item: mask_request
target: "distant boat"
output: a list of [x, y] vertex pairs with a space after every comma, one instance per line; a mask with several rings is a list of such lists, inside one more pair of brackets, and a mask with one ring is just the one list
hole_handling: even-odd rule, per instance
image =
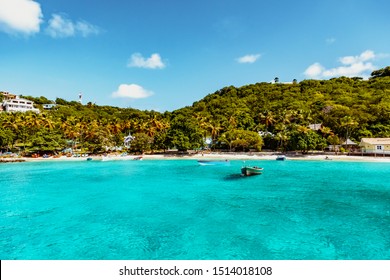
[[88, 157], [87, 160], [88, 161], [92, 161], [93, 160], [92, 157]]
[[245, 166], [241, 168], [241, 171], [242, 175], [247, 176], [258, 175], [262, 174], [263, 168], [262, 168], [255, 166], [251, 167], [249, 166]]
[[114, 160], [114, 157], [108, 156], [102, 156], [102, 161], [109, 161]]
[[276, 158], [276, 160], [282, 161], [286, 160], [286, 156], [284, 155], [278, 155]]
[[141, 156], [137, 156], [139, 157], [134, 157], [133, 160], [141, 160], [144, 158]]
[[227, 160], [198, 160], [198, 163], [203, 166], [210, 165], [229, 165], [230, 163], [230, 161], [226, 159]]

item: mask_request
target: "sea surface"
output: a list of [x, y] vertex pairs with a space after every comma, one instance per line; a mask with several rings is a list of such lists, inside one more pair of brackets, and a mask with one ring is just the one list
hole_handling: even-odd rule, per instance
[[196, 160], [145, 160], [135, 161], [33, 162], [0, 164], [0, 259], [47, 260], [124, 260], [263, 260], [390, 260], [390, 163], [326, 161], [297, 161], [289, 160], [282, 162], [273, 160], [247, 161], [246, 164], [264, 167], [263, 175], [248, 177], [239, 176], [243, 161], [233, 161], [227, 166], [200, 166]]

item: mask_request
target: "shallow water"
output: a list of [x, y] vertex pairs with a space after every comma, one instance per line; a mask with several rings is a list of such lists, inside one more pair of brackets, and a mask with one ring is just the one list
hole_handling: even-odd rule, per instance
[[325, 161], [253, 161], [249, 164], [264, 167], [264, 173], [258, 176], [240, 177], [241, 161], [232, 161], [230, 166], [199, 166], [195, 160], [147, 160], [141, 161], [42, 162], [6, 164], [0, 165], [0, 249], [0, 259], [185, 259], [235, 259], [332, 259], [390, 259], [390, 163], [377, 163]]

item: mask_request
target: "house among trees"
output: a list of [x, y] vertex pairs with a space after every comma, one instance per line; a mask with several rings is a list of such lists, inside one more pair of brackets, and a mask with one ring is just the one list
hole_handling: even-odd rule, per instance
[[359, 146], [361, 147], [362, 153], [371, 154], [381, 154], [385, 155], [386, 154], [390, 154], [390, 138], [362, 138], [360, 143]]
[[32, 111], [38, 113], [40, 112], [39, 109], [34, 108], [34, 103], [30, 100], [18, 97], [19, 96], [15, 95], [5, 92], [1, 92], [3, 99], [1, 106], [1, 111], [12, 112], [21, 112]]
[[52, 109], [56, 106], [58, 105], [55, 104], [44, 104], [42, 105], [43, 109], [47, 110], [51, 110]]
[[309, 124], [309, 128], [314, 131], [319, 131], [322, 127], [322, 123], [316, 123], [314, 124]]

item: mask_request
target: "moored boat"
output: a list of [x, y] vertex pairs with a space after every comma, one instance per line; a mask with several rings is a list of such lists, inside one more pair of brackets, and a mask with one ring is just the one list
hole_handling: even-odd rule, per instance
[[286, 156], [284, 155], [278, 155], [276, 158], [276, 160], [282, 161], [286, 160]]
[[242, 175], [247, 176], [258, 175], [262, 174], [263, 168], [262, 168], [255, 166], [251, 167], [249, 166], [245, 166], [241, 168], [241, 171]]
[[136, 156], [138, 157], [134, 157], [133, 160], [141, 160], [144, 158], [141, 156]]
[[104, 161], [109, 161], [113, 160], [113, 157], [109, 156], [102, 156], [101, 160]]
[[226, 159], [227, 160], [198, 160], [198, 162], [199, 164], [204, 166], [205, 165], [229, 165], [230, 163], [230, 161]]

